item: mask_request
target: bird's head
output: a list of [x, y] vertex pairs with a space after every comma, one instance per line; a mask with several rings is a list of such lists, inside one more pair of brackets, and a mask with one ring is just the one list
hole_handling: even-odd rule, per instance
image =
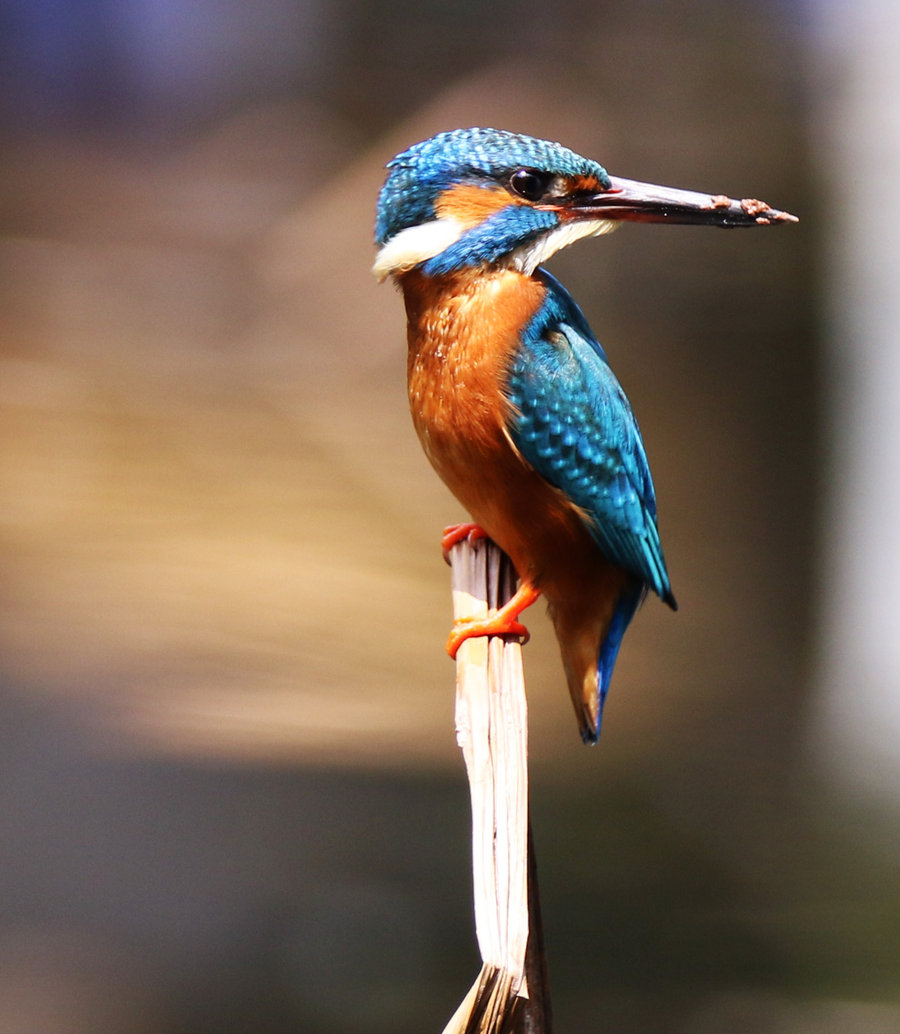
[[607, 232], [624, 220], [703, 224], [730, 227], [797, 221], [794, 217], [754, 200], [735, 201], [722, 195], [701, 194], [611, 177], [602, 166], [556, 143], [494, 129], [468, 129], [441, 133], [400, 153], [388, 165], [388, 174], [378, 201], [375, 236], [379, 251], [372, 271], [380, 278], [418, 268], [427, 276], [441, 276], [469, 267], [508, 265], [529, 274], [553, 253], [580, 238]]

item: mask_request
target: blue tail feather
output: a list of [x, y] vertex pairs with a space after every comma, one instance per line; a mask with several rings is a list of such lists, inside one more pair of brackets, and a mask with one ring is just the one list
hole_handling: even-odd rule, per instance
[[598, 699], [597, 720], [595, 728], [583, 730], [582, 735], [585, 743], [594, 744], [598, 742], [600, 736], [604, 705], [618, 653], [626, 630], [643, 598], [646, 593], [646, 588], [636, 591], [630, 590], [623, 593], [616, 607], [606, 636], [601, 645], [598, 660]]

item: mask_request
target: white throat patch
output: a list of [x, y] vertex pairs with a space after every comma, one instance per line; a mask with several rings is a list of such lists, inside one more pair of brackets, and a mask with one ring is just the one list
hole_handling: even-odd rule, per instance
[[509, 260], [509, 264], [527, 275], [532, 275], [536, 268], [558, 251], [582, 238], [601, 235], [611, 232], [620, 225], [617, 221], [597, 219], [599, 220], [577, 220], [564, 223], [528, 244], [523, 246], [512, 253]]

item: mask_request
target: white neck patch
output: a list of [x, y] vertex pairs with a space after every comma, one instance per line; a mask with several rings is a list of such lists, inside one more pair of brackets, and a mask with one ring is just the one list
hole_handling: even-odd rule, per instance
[[380, 248], [371, 271], [380, 280], [384, 280], [388, 275], [406, 272], [421, 263], [438, 255], [460, 239], [465, 230], [463, 224], [453, 218], [443, 217], [421, 224], [408, 227], [389, 240]]
[[564, 223], [533, 241], [513, 252], [508, 263], [514, 268], [530, 276], [540, 264], [546, 261], [556, 252], [582, 238], [601, 235], [611, 232], [620, 225], [618, 221], [597, 219], [599, 220], [577, 220]]

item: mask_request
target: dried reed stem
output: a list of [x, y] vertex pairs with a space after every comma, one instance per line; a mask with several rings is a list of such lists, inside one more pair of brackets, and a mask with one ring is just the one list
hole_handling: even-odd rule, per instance
[[[465, 640], [457, 655], [456, 726], [470, 784], [473, 837], [473, 875], [476, 935], [483, 963], [479, 976], [443, 1033], [447, 1034], [550, 1034], [549, 1000], [528, 816], [527, 715], [521, 648], [517, 640], [509, 636]], [[490, 540], [462, 541], [451, 550], [454, 618], [483, 617], [506, 602], [514, 594], [516, 574], [507, 556]]]

